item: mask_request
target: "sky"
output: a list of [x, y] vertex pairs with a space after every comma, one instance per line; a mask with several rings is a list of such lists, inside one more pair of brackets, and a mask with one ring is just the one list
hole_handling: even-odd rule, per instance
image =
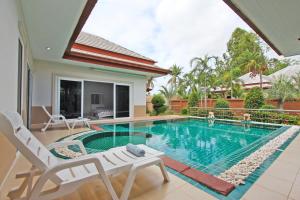
[[[96, 5], [85, 25], [83, 31], [98, 35], [138, 53], [155, 60], [158, 66], [164, 68], [169, 68], [174, 64], [180, 65], [185, 73], [191, 69], [190, 64], [190, 60], [195, 57], [201, 57], [207, 55], [212, 55], [219, 56], [226, 51], [226, 44], [235, 28], [240, 27], [247, 30], [252, 29], [241, 19], [221, 0], [122, 0], [100, 0]], [[160, 78], [155, 79], [155, 84], [154, 93], [158, 91], [161, 85], [165, 85], [169, 77], [165, 76]], [[272, 49], [269, 53], [271, 57], [277, 57], [277, 55]]]

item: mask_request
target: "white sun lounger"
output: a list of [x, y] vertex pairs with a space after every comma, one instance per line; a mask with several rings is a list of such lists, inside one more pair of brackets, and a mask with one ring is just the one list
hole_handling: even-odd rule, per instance
[[[75, 191], [78, 187], [84, 183], [97, 179], [101, 179], [104, 183], [113, 200], [127, 200], [131, 189], [138, 171], [148, 166], [159, 165], [165, 181], [170, 181], [164, 165], [162, 161], [159, 157], [163, 155], [163, 153], [143, 145], [138, 146], [146, 151], [145, 157], [137, 157], [127, 151], [125, 147], [114, 148], [107, 151], [95, 154], [91, 154], [87, 155], [83, 145], [80, 141], [63, 142], [55, 143], [49, 146], [50, 149], [70, 145], [78, 145], [83, 155], [77, 158], [66, 160], [60, 159], [56, 157], [24, 126], [21, 116], [16, 112], [5, 112], [0, 114], [0, 130], [19, 151], [31, 162], [33, 166], [30, 172], [17, 175], [17, 178], [26, 178], [19, 188], [11, 191], [8, 195], [11, 199], [16, 199], [27, 189], [26, 195], [24, 199], [29, 200], [47, 200], [54, 199]], [[108, 177], [109, 176], [128, 170], [129, 174], [120, 198], [117, 195]], [[44, 186], [50, 180], [58, 186], [55, 189], [45, 190]], [[40, 175], [34, 185], [33, 181], [33, 177]]]
[[61, 115], [62, 114], [56, 115], [51, 115], [48, 111], [45, 106], [42, 106], [42, 107], [44, 111], [47, 115], [49, 118], [49, 119], [44, 128], [41, 129], [42, 132], [45, 132], [48, 128], [50, 126], [55, 126], [63, 124], [65, 124], [70, 131], [70, 124], [73, 124], [72, 127], [73, 130], [77, 124], [81, 123], [85, 125], [89, 128], [90, 128], [89, 121], [89, 119], [85, 118], [81, 118], [81, 117], [73, 119], [66, 119], [65, 116]]
[[51, 115], [48, 111], [45, 106], [42, 106], [42, 107], [44, 111], [47, 115], [49, 118], [49, 119], [44, 128], [41, 129], [42, 132], [45, 132], [48, 128], [50, 126], [55, 126], [63, 124], [65, 124], [70, 131], [70, 126], [67, 120], [64, 116], [59, 114], [60, 115]]

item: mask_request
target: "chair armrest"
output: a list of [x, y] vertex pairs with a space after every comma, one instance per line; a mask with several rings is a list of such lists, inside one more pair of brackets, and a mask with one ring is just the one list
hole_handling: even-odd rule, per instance
[[87, 152], [83, 144], [80, 140], [73, 140], [69, 141], [65, 141], [57, 142], [51, 144], [46, 147], [50, 150], [51, 150], [55, 148], [63, 147], [67, 147], [71, 145], [77, 145], [80, 149], [83, 155], [87, 155]]

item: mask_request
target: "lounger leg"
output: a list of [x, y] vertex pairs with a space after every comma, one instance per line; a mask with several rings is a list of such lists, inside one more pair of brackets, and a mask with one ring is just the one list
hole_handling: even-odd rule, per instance
[[161, 160], [159, 164], [160, 169], [164, 178], [165, 182], [169, 182], [170, 181], [168, 173], [164, 164], [162, 160]]
[[50, 118], [45, 127], [40, 130], [43, 132], [45, 132], [48, 128], [51, 123], [52, 119]]
[[119, 200], [119, 199], [108, 177], [108, 176], [101, 174], [100, 174], [103, 181], [113, 200]]
[[70, 130], [70, 128], [69, 124], [65, 118], [64, 121], [68, 129]]
[[128, 175], [126, 183], [123, 189], [123, 192], [122, 192], [120, 200], [127, 200], [129, 196], [133, 184], [137, 173], [137, 169], [133, 167], [130, 171], [129, 175]]

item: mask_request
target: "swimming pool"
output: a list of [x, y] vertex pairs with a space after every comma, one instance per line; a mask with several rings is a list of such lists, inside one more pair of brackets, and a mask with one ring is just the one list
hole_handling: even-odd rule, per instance
[[[104, 151], [113, 147], [125, 145], [128, 143], [139, 144], [145, 144], [151, 147], [164, 152], [168, 156], [176, 160], [209, 174], [216, 175], [224, 171], [241, 160], [284, 131], [288, 129], [288, 126], [249, 124], [243, 124], [239, 122], [217, 121], [210, 123], [206, 120], [188, 118], [190, 119], [163, 121], [158, 121], [146, 122], [100, 125], [105, 130], [98, 132], [93, 132], [74, 138], [81, 140], [89, 153], [99, 152]], [[243, 194], [259, 176], [268, 165], [281, 153], [277, 152], [265, 161], [264, 165], [254, 172], [251, 176], [246, 179], [246, 184], [238, 187], [226, 197], [219, 194], [184, 176], [170, 169], [169, 171], [198, 187], [206, 191], [220, 199], [239, 199]]]

